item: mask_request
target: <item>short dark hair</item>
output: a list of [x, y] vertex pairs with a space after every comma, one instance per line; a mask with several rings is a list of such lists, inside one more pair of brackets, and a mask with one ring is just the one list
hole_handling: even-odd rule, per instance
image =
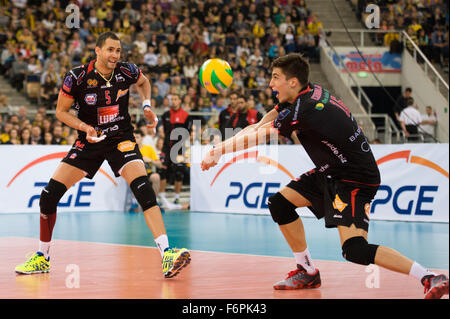
[[414, 98], [410, 97], [409, 97], [407, 101], [407, 106], [410, 106], [414, 104]]
[[132, 132], [135, 134], [139, 134], [139, 135], [143, 136], [143, 134], [141, 130], [139, 130], [137, 129]]
[[310, 69], [308, 61], [299, 53], [290, 53], [286, 55], [279, 57], [273, 61], [271, 68], [272, 69], [276, 67], [281, 69], [284, 75], [285, 74], [287, 79], [293, 78], [293, 77], [297, 78], [302, 86], [306, 85], [309, 81], [309, 75]]
[[106, 40], [110, 38], [114, 40], [120, 41], [120, 39], [117, 35], [116, 33], [109, 31], [107, 32], [101, 33], [97, 39], [96, 43], [96, 47], [100, 47], [101, 48], [105, 44]]
[[412, 92], [412, 88], [408, 87], [404, 90], [407, 92]]

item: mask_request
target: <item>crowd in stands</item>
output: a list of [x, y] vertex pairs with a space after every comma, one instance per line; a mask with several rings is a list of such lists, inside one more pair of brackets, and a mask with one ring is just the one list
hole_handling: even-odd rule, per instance
[[[387, 46], [392, 48], [392, 46], [398, 44], [399, 38], [398, 31], [406, 31], [409, 36], [427, 57], [431, 61], [443, 67], [445, 72], [448, 72], [449, 58], [449, 9], [447, 0], [380, 0], [374, 1], [362, 0], [358, 0], [358, 10], [363, 9], [357, 12], [364, 12], [364, 8], [370, 3], [374, 3], [379, 6], [381, 18], [380, 25], [380, 29], [387, 32], [375, 35], [375, 40], [378, 44]], [[411, 51], [413, 50], [413, 45], [407, 41], [406, 48]], [[364, 19], [363, 14], [360, 18]]]
[[[33, 117], [3, 115], [0, 125], [3, 143], [21, 143], [42, 144], [47, 143], [70, 144], [76, 133], [46, 112], [55, 108], [61, 80], [71, 68], [86, 63], [96, 57], [94, 52], [96, 37], [101, 33], [110, 30], [118, 34], [122, 43], [122, 59], [137, 64], [152, 83], [152, 104], [159, 115], [170, 108], [170, 95], [176, 93], [181, 96], [183, 109], [189, 112], [215, 112], [216, 116], [199, 116], [204, 128], [209, 127], [219, 128], [219, 113], [230, 108], [230, 92], [235, 91], [245, 99], [245, 109], [253, 109], [263, 114], [272, 108], [277, 102], [268, 86], [270, 75], [268, 71], [272, 59], [290, 52], [302, 52], [313, 63], [319, 61], [319, 47], [322, 24], [314, 13], [309, 10], [304, 0], [268, 0], [254, 1], [220, 0], [187, 1], [175, 0], [123, 1], [75, 0], [68, 1], [43, 0], [13, 0], [0, 2], [0, 76], [9, 81], [12, 87], [32, 98], [39, 107], [39, 112]], [[209, 94], [199, 83], [198, 72], [203, 62], [212, 57], [219, 57], [228, 61], [233, 70], [234, 78], [232, 87], [218, 95]], [[79, 28], [68, 28], [66, 20], [72, 11], [66, 9], [71, 3], [78, 6], [80, 15]], [[132, 89], [130, 93], [130, 109], [139, 108], [140, 103], [138, 92]], [[0, 95], [0, 108], [13, 102]], [[33, 96], [28, 90], [34, 83], [38, 88]], [[62, 128], [62, 138], [57, 138], [58, 132]], [[35, 138], [39, 129], [41, 138]], [[24, 131], [30, 131], [30, 139]], [[50, 128], [45, 126], [50, 122]]]

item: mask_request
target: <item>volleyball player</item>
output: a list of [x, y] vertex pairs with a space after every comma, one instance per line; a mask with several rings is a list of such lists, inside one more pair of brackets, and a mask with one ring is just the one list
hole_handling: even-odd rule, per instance
[[[50, 248], [53, 230], [56, 220], [58, 203], [66, 191], [74, 184], [85, 177], [92, 179], [106, 158], [116, 177], [122, 176], [126, 180], [142, 208], [146, 222], [152, 233], [162, 258], [163, 275], [167, 278], [177, 275], [180, 270], [190, 262], [190, 252], [186, 249], [173, 249], [169, 247], [169, 242], [162, 217], [151, 183], [148, 179], [142, 156], [133, 135], [133, 128], [128, 110], [129, 89], [134, 83], [143, 101], [144, 115], [149, 122], [149, 128], [153, 129], [157, 123], [157, 118], [150, 106], [151, 87], [149, 81], [134, 64], [119, 61], [121, 53], [121, 42], [115, 33], [107, 32], [99, 36], [96, 43], [96, 59], [84, 65], [75, 68], [67, 73], [59, 94], [56, 111], [56, 117], [67, 125], [78, 130], [79, 136], [66, 156], [58, 166], [48, 184], [43, 190], [40, 197], [40, 237], [39, 250], [24, 263], [16, 267], [15, 272], [23, 274], [32, 274], [50, 271]], [[68, 112], [73, 104], [77, 112], [77, 117]]]
[[375, 264], [396, 272], [410, 275], [421, 281], [425, 288], [425, 298], [439, 298], [448, 293], [448, 278], [444, 275], [437, 275], [391, 248], [368, 243], [367, 238], [369, 224], [370, 204], [378, 189], [380, 181], [379, 170], [366, 137], [345, 105], [320, 86], [309, 83], [309, 65], [300, 54], [292, 53], [275, 60], [272, 65], [272, 76], [269, 87], [277, 93], [279, 104], [258, 123], [221, 143], [207, 153], [201, 164], [202, 169], [206, 170], [216, 165], [223, 154], [244, 150], [252, 146], [264, 143], [270, 134], [278, 133], [288, 138], [296, 130], [300, 141], [316, 167], [292, 181], [279, 192], [269, 198], [268, 205], [272, 218], [276, 222], [293, 252], [298, 267], [289, 273], [285, 279], [273, 284], [275, 290], [314, 288], [321, 287], [320, 271], [315, 266], [307, 247], [303, 223], [294, 209], [307, 206], [318, 219], [325, 218], [325, 227], [338, 229], [343, 256], [346, 260], [363, 265]]

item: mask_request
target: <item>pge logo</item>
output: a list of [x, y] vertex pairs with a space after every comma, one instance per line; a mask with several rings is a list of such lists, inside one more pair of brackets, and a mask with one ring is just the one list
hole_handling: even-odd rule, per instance
[[[87, 182], [80, 182], [74, 185], [75, 193], [70, 194], [71, 190], [68, 190], [68, 195], [67, 200], [59, 202], [58, 207], [90, 207], [91, 203], [89, 199], [91, 195], [91, 190], [95, 185], [95, 181], [91, 181]], [[61, 159], [66, 156], [67, 152], [58, 152], [40, 157], [27, 164], [14, 175], [12, 179], [8, 182], [7, 187], [9, 187], [24, 173], [33, 167], [44, 162], [57, 159]], [[34, 188], [36, 188], [36, 193], [30, 196], [27, 202], [27, 207], [30, 208], [34, 205], [38, 205], [42, 188], [46, 186], [48, 182], [36, 181], [30, 181]], [[102, 174], [116, 186], [118, 186], [112, 177], [107, 174], [101, 167], [98, 172]], [[24, 182], [29, 186], [29, 181]]]
[[[392, 204], [393, 209], [397, 214], [404, 215], [412, 215], [431, 216], [434, 210], [426, 209], [422, 206], [426, 203], [432, 204], [439, 189], [439, 185], [412, 185], [404, 184], [397, 187], [386, 185], [380, 185], [378, 192], [384, 197], [375, 199], [372, 203], [370, 213], [374, 213], [377, 206]], [[410, 150], [388, 154], [377, 161], [378, 165], [394, 160], [401, 159], [405, 159], [408, 164], [421, 165], [437, 172], [444, 178], [449, 178], [449, 173], [437, 164], [424, 158], [418, 156], [412, 155]], [[412, 178], [420, 182], [416, 175]], [[406, 197], [408, 200], [404, 201]]]
[[[237, 181], [231, 181], [229, 185], [230, 187], [230, 193], [226, 195], [225, 207], [229, 207], [231, 202], [241, 200], [245, 207], [254, 209], [259, 208], [264, 209], [268, 208], [267, 202], [268, 198], [276, 193], [280, 187], [281, 183], [271, 182], [261, 183], [263, 182], [244, 183]], [[281, 164], [267, 157], [258, 155], [258, 150], [241, 154], [228, 161], [218, 172], [213, 179], [210, 185], [212, 187], [221, 174], [232, 165], [242, 160], [254, 158], [257, 162], [276, 167], [278, 169], [288, 175], [291, 179], [295, 179], [293, 175]]]

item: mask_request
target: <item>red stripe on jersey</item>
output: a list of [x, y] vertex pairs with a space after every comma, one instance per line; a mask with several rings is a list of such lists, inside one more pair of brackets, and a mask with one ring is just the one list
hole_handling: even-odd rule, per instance
[[95, 70], [94, 69], [94, 64], [96, 60], [92, 60], [89, 64], [87, 72], [88, 75], [91, 71]]
[[75, 98], [69, 94], [65, 92], [61, 89], [60, 88], [60, 93], [65, 96], [73, 99]]
[[379, 186], [381, 184], [370, 184], [361, 182], [348, 180], [343, 179], [340, 181], [346, 182], [359, 184], [368, 186], [375, 187]]

